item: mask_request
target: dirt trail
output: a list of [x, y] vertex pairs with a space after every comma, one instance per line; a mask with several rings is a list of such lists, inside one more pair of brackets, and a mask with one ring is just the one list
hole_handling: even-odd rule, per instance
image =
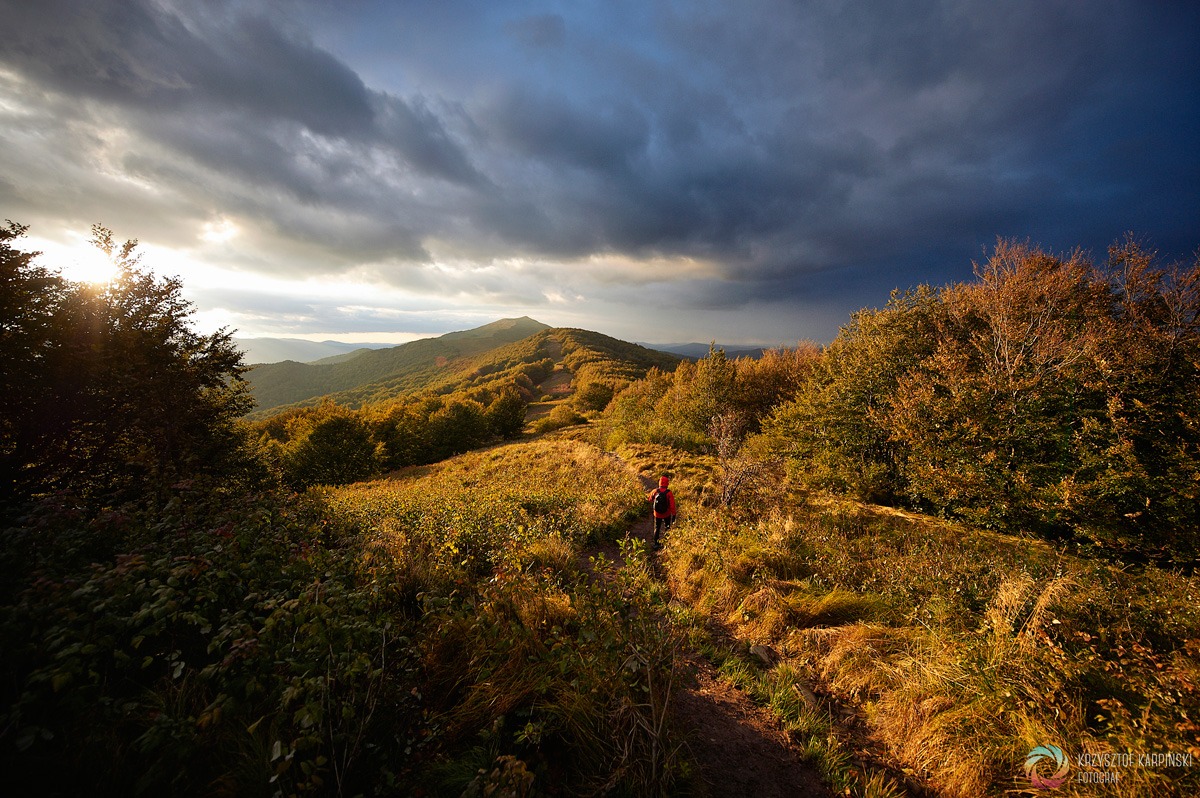
[[548, 377], [537, 387], [545, 394], [560, 398], [570, 395], [573, 388], [573, 374], [564, 368], [556, 371]]
[[563, 343], [556, 339], [549, 339], [546, 343], [547, 356], [556, 362], [555, 370], [535, 386], [539, 394], [548, 397], [548, 401], [533, 401], [527, 407], [525, 422], [529, 423], [549, 415], [553, 407], [565, 399], [571, 396], [574, 390], [574, 375], [562, 361]]
[[[802, 798], [806, 796], [833, 796], [814, 767], [803, 760], [778, 722], [769, 711], [757, 705], [745, 694], [721, 678], [714, 667], [696, 652], [685, 652], [683, 667], [685, 676], [681, 688], [671, 697], [673, 718], [685, 735], [685, 743], [703, 778], [705, 791], [699, 794], [713, 798], [732, 796], [753, 796], [757, 798]], [[630, 527], [627, 535], [646, 541], [648, 550], [653, 531], [653, 520], [640, 520]], [[619, 547], [615, 543], [593, 550], [616, 564], [620, 561]], [[658, 484], [653, 478], [640, 477], [647, 493]]]

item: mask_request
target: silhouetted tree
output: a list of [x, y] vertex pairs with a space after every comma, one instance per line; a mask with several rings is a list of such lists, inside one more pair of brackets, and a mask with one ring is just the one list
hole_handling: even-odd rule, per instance
[[190, 327], [191, 305], [181, 297], [181, 285], [175, 278], [159, 279], [139, 266], [135, 240], [116, 245], [109, 229], [93, 227], [93, 242], [113, 260], [118, 276], [103, 286], [68, 281], [35, 265], [32, 253], [21, 253], [10, 245], [25, 229], [11, 223], [0, 236], [0, 304], [5, 310], [0, 335], [6, 394], [3, 411], [0, 491], [13, 498], [66, 488], [82, 494], [132, 498], [155, 492], [181, 479], [216, 474], [227, 480], [249, 461], [236, 420], [250, 408], [239, 352], [226, 331], [201, 336]]

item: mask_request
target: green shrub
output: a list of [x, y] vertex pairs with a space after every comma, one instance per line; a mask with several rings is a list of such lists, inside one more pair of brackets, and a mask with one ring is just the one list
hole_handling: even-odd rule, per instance
[[302, 430], [291, 430], [292, 439], [282, 449], [282, 467], [285, 481], [297, 489], [320, 484], [346, 484], [371, 477], [378, 471], [380, 459], [378, 449], [370, 428], [358, 415], [329, 405], [323, 407], [322, 411], [304, 416]]
[[[429, 735], [411, 691], [419, 686], [417, 666], [406, 640], [412, 624], [385, 574], [362, 572], [354, 538], [324, 521], [319, 506], [288, 506], [267, 495], [208, 502], [197, 496], [179, 498], [162, 514], [106, 519], [94, 532], [123, 530], [126, 553], [77, 571], [49, 565], [0, 612], [0, 645], [5, 649], [0, 755], [16, 794], [207, 794], [218, 788], [239, 794], [312, 793], [364, 789], [388, 772], [397, 774], [403, 748], [421, 747]], [[38, 545], [16, 528], [5, 537]], [[39, 535], [59, 532], [42, 524]]]
[[569, 405], [560, 404], [553, 407], [548, 416], [535, 422], [533, 426], [535, 432], [543, 433], [587, 422], [585, 418]]

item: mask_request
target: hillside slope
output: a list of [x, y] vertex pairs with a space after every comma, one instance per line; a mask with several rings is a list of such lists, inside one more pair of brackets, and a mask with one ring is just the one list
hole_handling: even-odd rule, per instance
[[[315, 396], [290, 404], [287, 408], [311, 406], [327, 399], [341, 405], [352, 407], [384, 403], [427, 390], [443, 394], [459, 392], [476, 395], [515, 388], [531, 401], [546, 392], [545, 381], [553, 377], [570, 383], [567, 393], [598, 382], [616, 389], [645, 376], [652, 367], [670, 371], [682, 360], [678, 356], [649, 349], [592, 331], [570, 328], [547, 328], [519, 340], [471, 355], [446, 360], [431, 367], [418, 362], [412, 369], [402, 369], [381, 379], [343, 390]], [[257, 409], [250, 417], [261, 419], [280, 411], [284, 406]]]
[[549, 327], [526, 316], [516, 319], [505, 319], [474, 329], [450, 333], [436, 338], [424, 339], [390, 348], [365, 351], [350, 359], [331, 362], [303, 364], [292, 361], [256, 366], [246, 374], [258, 407], [253, 415], [260, 415], [282, 406], [302, 403], [328, 395], [357, 389], [386, 380], [399, 392], [421, 390], [444, 379], [448, 373], [453, 374], [465, 359], [526, 338]]
[[261, 420], [286, 408], [313, 406], [327, 399], [341, 405], [353, 407], [386, 402], [425, 391], [441, 393], [499, 391], [513, 385], [531, 400], [537, 397], [540, 384], [553, 373], [567, 376], [574, 387], [600, 383], [615, 389], [643, 377], [652, 367], [672, 371], [681, 360], [680, 356], [651, 349], [589, 330], [549, 327], [528, 317], [498, 321], [480, 328], [417, 341], [390, 349], [363, 351], [348, 360], [332, 359], [312, 364], [284, 363], [256, 367], [247, 375], [259, 407], [248, 417]]

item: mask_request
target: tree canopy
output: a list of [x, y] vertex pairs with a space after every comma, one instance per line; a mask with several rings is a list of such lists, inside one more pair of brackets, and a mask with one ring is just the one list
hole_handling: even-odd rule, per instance
[[1053, 536], [1079, 534], [1118, 549], [1185, 555], [1196, 550], [1193, 521], [1200, 516], [1200, 261], [1188, 267], [1166, 267], [1133, 238], [1111, 246], [1106, 263], [1096, 264], [1079, 251], [1061, 257], [1019, 242], [1001, 241], [971, 282], [895, 296], [884, 310], [859, 312], [828, 349], [814, 378], [767, 424], [779, 447], [796, 457], [802, 470], [819, 484], [850, 489], [866, 499], [888, 498], [986, 526]]
[[237, 421], [251, 406], [241, 376], [241, 356], [225, 330], [204, 336], [191, 328], [192, 305], [182, 297], [178, 279], [157, 277], [140, 265], [134, 239], [117, 246], [109, 229], [93, 227], [93, 242], [113, 260], [118, 275], [105, 285], [73, 282], [38, 265], [36, 252], [24, 252], [15, 245], [27, 228], [10, 222], [0, 233], [0, 344], [5, 400], [0, 407], [0, 495], [13, 500], [65, 489], [109, 499], [152, 494], [178, 481], [211, 474], [226, 480], [239, 463], [244, 464]]

